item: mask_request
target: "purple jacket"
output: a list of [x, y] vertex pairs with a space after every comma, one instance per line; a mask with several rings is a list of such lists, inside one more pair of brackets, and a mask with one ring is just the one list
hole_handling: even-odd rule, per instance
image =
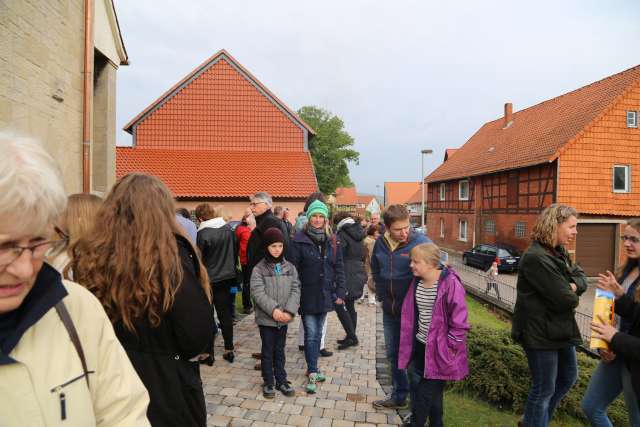
[[[467, 308], [465, 300], [465, 292], [458, 275], [452, 268], [446, 268], [438, 281], [438, 288], [426, 345], [424, 369], [424, 378], [454, 381], [463, 379], [469, 373], [466, 344], [466, 333], [470, 328], [467, 319]], [[417, 280], [413, 279], [402, 305], [398, 369], [406, 369], [412, 357], [413, 345], [417, 328], [416, 304], [415, 297]]]

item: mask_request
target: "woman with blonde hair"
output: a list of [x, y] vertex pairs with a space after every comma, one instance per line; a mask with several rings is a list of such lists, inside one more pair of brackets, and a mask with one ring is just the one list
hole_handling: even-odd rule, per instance
[[628, 221], [621, 237], [625, 249], [626, 261], [615, 275], [609, 271], [599, 275], [598, 287], [615, 295], [616, 326], [603, 325], [600, 319], [594, 319], [594, 332], [592, 336], [599, 337], [611, 343], [611, 350], [599, 350], [601, 360], [591, 378], [581, 405], [583, 411], [593, 426], [600, 427], [608, 427], [613, 426], [607, 415], [607, 408], [622, 392], [629, 417], [629, 425], [636, 427], [640, 426], [640, 409], [638, 403], [640, 388], [640, 362], [639, 358], [640, 336], [640, 220], [636, 218]]
[[547, 426], [557, 406], [576, 381], [578, 372], [575, 347], [583, 342], [575, 318], [575, 310], [579, 303], [579, 297], [587, 288], [587, 279], [581, 268], [573, 263], [565, 246], [574, 241], [577, 234], [577, 210], [566, 205], [552, 204], [541, 213], [533, 228], [531, 244], [521, 258], [518, 274], [516, 303], [513, 316], [512, 333], [514, 340], [522, 345], [526, 354], [531, 375], [531, 384], [522, 422], [523, 426], [530, 427]]
[[66, 210], [58, 224], [58, 227], [68, 241], [68, 245], [66, 249], [61, 251], [48, 262], [63, 274], [65, 278], [71, 278], [72, 274], [68, 267], [69, 259], [69, 253], [80, 237], [86, 234], [93, 226], [97, 212], [103, 201], [99, 196], [87, 193], [77, 193], [69, 196]]
[[118, 337], [150, 395], [148, 416], [153, 426], [206, 426], [206, 411], [199, 369], [198, 358], [213, 351], [213, 315], [210, 304], [211, 298], [207, 274], [184, 231], [175, 220], [173, 199], [167, 187], [156, 177], [135, 173], [123, 177], [115, 184], [98, 213], [94, 228], [79, 240], [72, 253], [71, 265], [76, 279], [98, 297], [114, 325]]
[[36, 142], [0, 133], [0, 397], [0, 424], [10, 426], [56, 425], [75, 426], [149, 426], [146, 415], [149, 396], [116, 336], [104, 309], [96, 297], [78, 284], [62, 279], [58, 271], [43, 261], [65, 242], [54, 233], [54, 226], [65, 209], [67, 198], [60, 169], [51, 156]]

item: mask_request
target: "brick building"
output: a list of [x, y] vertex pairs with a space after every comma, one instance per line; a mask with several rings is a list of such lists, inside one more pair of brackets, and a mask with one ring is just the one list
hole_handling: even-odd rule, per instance
[[128, 64], [128, 57], [124, 46], [112, 0], [92, 0], [63, 2], [37, 1], [2, 2], [0, 16], [0, 118], [0, 129], [8, 129], [40, 140], [61, 166], [67, 191], [74, 193], [85, 190], [100, 194], [106, 193], [115, 181], [116, 73], [119, 66]]
[[315, 132], [228, 53], [222, 50], [208, 59], [185, 77], [129, 122], [124, 129], [134, 137], [132, 147], [117, 147], [117, 176], [136, 171], [149, 173], [159, 177], [169, 186], [177, 200], [177, 205], [193, 210], [196, 205], [205, 201], [224, 206], [233, 218], [239, 219], [249, 202], [248, 197], [258, 191], [268, 191], [274, 199], [274, 205], [283, 205], [295, 213], [302, 210], [307, 196], [318, 189], [308, 144]]
[[623, 252], [619, 238], [625, 219], [640, 215], [640, 131], [637, 126], [640, 107], [640, 65], [515, 113], [507, 103], [503, 117], [485, 124], [461, 147], [425, 179], [428, 184], [428, 231], [433, 240], [448, 248], [461, 251], [480, 243], [505, 242], [523, 250], [528, 244], [531, 230], [537, 216], [549, 204], [556, 202], [574, 206], [580, 214], [577, 240], [570, 250], [590, 276], [614, 267], [622, 260]]

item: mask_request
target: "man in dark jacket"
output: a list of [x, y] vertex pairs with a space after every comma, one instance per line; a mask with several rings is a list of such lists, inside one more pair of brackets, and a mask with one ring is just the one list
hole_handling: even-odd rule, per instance
[[236, 286], [237, 276], [238, 245], [233, 231], [224, 219], [222, 214], [206, 203], [196, 207], [196, 215], [201, 224], [197, 233], [197, 245], [202, 254], [202, 261], [207, 270], [212, 289], [214, 305], [221, 325], [225, 348], [223, 358], [232, 363], [234, 359], [232, 307], [232, 297], [231, 288]]
[[405, 407], [409, 389], [409, 383], [406, 370], [397, 369], [397, 362], [399, 349], [401, 314], [401, 308], [413, 276], [410, 266], [410, 251], [418, 244], [432, 242], [429, 238], [411, 230], [408, 210], [402, 205], [390, 205], [383, 215], [386, 230], [383, 235], [376, 241], [371, 261], [371, 271], [375, 283], [377, 299], [382, 302], [384, 336], [387, 355], [392, 371], [392, 395], [385, 399], [373, 402], [374, 407], [382, 409], [396, 409]]

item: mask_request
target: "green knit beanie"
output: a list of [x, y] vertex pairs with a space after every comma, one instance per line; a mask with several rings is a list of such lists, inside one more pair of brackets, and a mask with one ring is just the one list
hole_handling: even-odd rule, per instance
[[309, 219], [315, 214], [320, 214], [324, 216], [326, 218], [328, 218], [329, 214], [328, 207], [322, 201], [318, 200], [317, 200], [313, 202], [309, 205], [309, 206], [306, 213], [307, 218]]

